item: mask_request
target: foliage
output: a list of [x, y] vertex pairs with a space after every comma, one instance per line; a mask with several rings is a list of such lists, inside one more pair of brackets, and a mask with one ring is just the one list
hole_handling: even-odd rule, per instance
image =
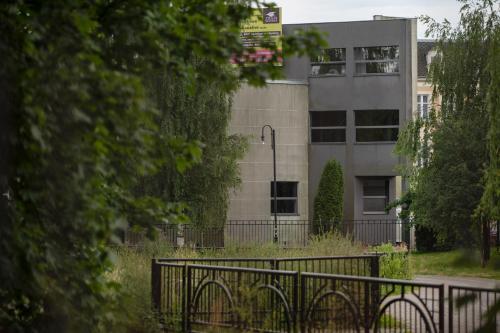
[[342, 219], [343, 215], [343, 174], [341, 165], [335, 160], [328, 161], [323, 170], [314, 203], [314, 220], [320, 227], [321, 231], [324, 231], [324, 228], [330, 228], [338, 225]]
[[[134, 249], [120, 246], [113, 251], [117, 259], [112, 271], [107, 274], [107, 278], [123, 286], [124, 291], [123, 306], [119, 323], [121, 325], [117, 331], [155, 332], [160, 330], [154, 324], [154, 315], [151, 311], [150, 302], [150, 275], [151, 257], [173, 258], [275, 258], [338, 255], [359, 255], [363, 253], [363, 246], [359, 243], [354, 243], [349, 239], [336, 232], [332, 232], [312, 237], [307, 248], [285, 249], [272, 243], [245, 248], [241, 248], [236, 244], [217, 250], [196, 251], [189, 248], [182, 248], [174, 250], [170, 247], [166, 247], [164, 242], [154, 241], [147, 242], [144, 248]], [[245, 309], [238, 309], [240, 315]]]
[[[190, 219], [196, 223], [204, 225], [219, 225], [225, 222], [228, 204], [228, 197], [229, 189], [239, 185], [239, 176], [237, 162], [243, 155], [247, 143], [245, 138], [240, 135], [227, 135], [231, 109], [230, 96], [219, 82], [196, 81], [193, 85], [196, 94], [191, 95], [188, 91], [190, 83], [182, 77], [173, 77], [166, 72], [159, 73], [152, 77], [148, 85], [148, 92], [160, 111], [159, 121], [161, 131], [167, 135], [179, 136], [191, 141], [203, 142], [201, 162], [183, 173], [179, 173], [171, 164], [163, 166], [157, 174], [144, 180], [141, 187], [142, 191], [170, 202], [188, 202]], [[203, 63], [194, 59], [193, 63]], [[198, 64], [194, 69], [198, 68], [204, 64]]]
[[[430, 66], [429, 79], [434, 87], [433, 100], [440, 104], [438, 109], [433, 109], [428, 119], [419, 119], [409, 124], [398, 140], [397, 152], [408, 157], [411, 164], [406, 173], [410, 179], [412, 195], [410, 210], [416, 224], [426, 228], [435, 234], [438, 247], [463, 246], [477, 245], [479, 241], [479, 229], [474, 216], [485, 190], [485, 182], [491, 181], [483, 176], [489, 167], [492, 145], [491, 135], [487, 136], [488, 128], [493, 127], [488, 110], [488, 92], [496, 74], [492, 70], [492, 42], [499, 25], [498, 10], [498, 1], [485, 0], [478, 2], [464, 2], [458, 27], [453, 29], [447, 21], [440, 25], [426, 16], [423, 21], [429, 24], [428, 34], [434, 34], [438, 39], [436, 43], [437, 55]], [[488, 210], [483, 220], [492, 219], [491, 210]], [[490, 145], [490, 155], [487, 149], [487, 141]]]
[[372, 250], [383, 254], [380, 259], [380, 277], [398, 279], [412, 279], [412, 274], [409, 263], [408, 252], [403, 248], [398, 248], [394, 247], [391, 243], [387, 243], [374, 247]]
[[[7, 120], [0, 142], [2, 155], [0, 174], [2, 221], [0, 228], [0, 331], [108, 331], [116, 323], [119, 300], [119, 285], [103, 277], [112, 268], [108, 248], [120, 228], [131, 222], [147, 227], [151, 235], [150, 224], [172, 222], [183, 217], [184, 205], [136, 191], [143, 179], [157, 174], [165, 165], [182, 173], [201, 159], [201, 143], [159, 131], [158, 120], [161, 114], [145, 93], [145, 78], [159, 71], [171, 77], [183, 78], [188, 91], [195, 93], [196, 82], [219, 82], [226, 92], [234, 90], [238, 81], [244, 79], [253, 84], [264, 84], [266, 78], [277, 78], [281, 71], [270, 63], [247, 66], [240, 64], [231, 70], [224, 70], [231, 55], [243, 56], [243, 47], [239, 39], [239, 23], [251, 15], [250, 4], [258, 5], [257, 1], [200, 1], [196, 0], [158, 1], [131, 0], [121, 1], [106, 0], [90, 2], [79, 0], [64, 2], [10, 0], [0, 5], [0, 54], [3, 64], [0, 70], [2, 120]], [[294, 52], [305, 54], [307, 48], [321, 44], [320, 35], [307, 31], [283, 38], [283, 57]], [[193, 59], [204, 59], [202, 67], [193, 63]]]

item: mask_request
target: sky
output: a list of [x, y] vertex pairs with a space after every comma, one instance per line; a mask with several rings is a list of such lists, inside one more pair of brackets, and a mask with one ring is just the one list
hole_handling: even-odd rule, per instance
[[[461, 5], [457, 0], [275, 0], [266, 2], [275, 2], [278, 7], [282, 7], [283, 24], [300, 23], [335, 22], [344, 21], [372, 20], [374, 15], [379, 15], [403, 17], [418, 17], [422, 15], [428, 15], [440, 22], [445, 18], [454, 25], [458, 22]], [[426, 38], [425, 35], [426, 26], [420, 21], [417, 28], [418, 38], [421, 39]]]

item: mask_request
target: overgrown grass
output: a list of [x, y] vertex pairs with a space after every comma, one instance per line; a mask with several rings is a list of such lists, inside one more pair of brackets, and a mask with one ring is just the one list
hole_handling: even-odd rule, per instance
[[323, 236], [314, 236], [307, 247], [298, 249], [283, 249], [273, 243], [242, 248], [234, 244], [229, 244], [223, 249], [198, 251], [188, 248], [173, 250], [164, 243], [151, 241], [145, 243], [143, 247], [137, 249], [124, 247], [114, 249], [115, 259], [114, 269], [108, 274], [108, 278], [119, 283], [123, 289], [122, 311], [120, 321], [122, 326], [121, 331], [136, 332], [159, 332], [160, 328], [157, 319], [151, 309], [150, 271], [152, 258], [230, 258], [235, 257], [264, 258], [320, 256], [345, 255], [356, 255], [363, 254], [366, 249], [359, 243], [354, 243], [350, 240], [337, 233], [331, 233]]
[[406, 248], [402, 247], [396, 247], [391, 244], [387, 243], [379, 246], [374, 247], [370, 250], [380, 253], [385, 253], [380, 259], [380, 276], [385, 278], [400, 279], [406, 279], [408, 280], [413, 278], [413, 272], [410, 265], [408, 253]]
[[108, 278], [121, 284], [123, 291], [123, 295], [121, 319], [121, 326], [120, 331], [137, 332], [159, 332], [161, 328], [158, 323], [158, 319], [151, 310], [150, 270], [152, 258], [231, 258], [235, 257], [246, 258], [274, 258], [320, 256], [349, 255], [359, 255], [371, 251], [385, 252], [390, 254], [381, 258], [381, 276], [392, 278], [409, 278], [408, 265], [406, 259], [397, 248], [387, 245], [369, 249], [337, 233], [332, 233], [322, 236], [314, 236], [307, 247], [294, 249], [284, 249], [272, 243], [241, 247], [236, 244], [227, 244], [224, 249], [198, 251], [188, 248], [174, 250], [161, 241], [151, 242], [146, 242], [142, 248], [133, 248], [121, 247], [113, 250], [116, 258], [113, 271], [109, 273]]
[[492, 258], [486, 267], [482, 267], [479, 252], [470, 250], [457, 250], [444, 252], [412, 253], [410, 257], [410, 265], [411, 269], [415, 274], [428, 275], [445, 275], [450, 276], [473, 277], [496, 279], [500, 279], [500, 253], [494, 248], [491, 249]]

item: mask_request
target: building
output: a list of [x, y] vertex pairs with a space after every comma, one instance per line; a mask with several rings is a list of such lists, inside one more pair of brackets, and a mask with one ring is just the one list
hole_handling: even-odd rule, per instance
[[[419, 117], [426, 118], [431, 108], [433, 87], [427, 79], [428, 75], [429, 67], [436, 53], [434, 49], [435, 44], [435, 40], [418, 40], [417, 45], [417, 58], [418, 62], [417, 69], [418, 76], [417, 83], [417, 107], [415, 117]], [[434, 106], [436, 106], [437, 100]]]
[[[260, 138], [262, 125], [269, 124], [275, 128], [277, 139], [278, 212], [282, 220], [307, 220], [313, 217], [313, 204], [324, 165], [333, 158], [342, 164], [344, 174], [344, 220], [392, 221], [398, 218], [394, 209], [387, 213], [384, 209], [387, 204], [400, 196], [406, 186], [395, 167], [406, 162], [393, 153], [398, 134], [417, 108], [416, 92], [417, 82], [417, 54], [416, 19], [408, 19], [376, 17], [373, 21], [291, 24], [282, 26], [284, 34], [292, 34], [297, 29], [315, 28], [328, 34], [328, 46], [317, 59], [301, 58], [284, 59], [283, 67], [286, 81], [272, 82], [264, 89], [244, 87], [236, 94], [231, 130], [249, 136], [251, 145], [249, 153], [241, 163], [242, 185], [231, 197], [229, 219], [272, 220], [272, 152], [268, 144], [262, 145]], [[400, 235], [395, 227], [384, 239], [378, 239], [375, 230], [366, 228], [361, 238], [369, 243], [396, 240]]]

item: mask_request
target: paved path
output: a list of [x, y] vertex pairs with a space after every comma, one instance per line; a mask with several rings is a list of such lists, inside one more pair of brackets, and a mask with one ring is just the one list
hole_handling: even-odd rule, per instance
[[444, 283], [446, 289], [450, 285], [470, 287], [481, 288], [500, 288], [500, 280], [470, 277], [457, 277], [449, 276], [427, 275], [417, 275], [414, 280], [417, 282], [430, 283]]
[[[450, 285], [462, 287], [483, 288], [491, 289], [500, 288], [500, 280], [480, 278], [470, 277], [442, 276], [434, 275], [417, 275], [413, 281], [424, 283], [441, 283], [445, 285], [445, 301], [444, 305], [445, 319], [445, 332], [450, 332], [448, 319], [449, 305], [448, 301], [449, 297], [448, 292], [448, 286]], [[472, 332], [480, 326], [481, 322], [481, 315], [486, 309], [490, 307], [497, 298], [492, 292], [489, 297], [478, 292], [476, 300], [464, 308], [459, 310], [455, 307], [453, 312], [454, 332]], [[500, 333], [500, 314], [498, 314], [496, 331]], [[457, 296], [454, 291], [455, 298]]]

